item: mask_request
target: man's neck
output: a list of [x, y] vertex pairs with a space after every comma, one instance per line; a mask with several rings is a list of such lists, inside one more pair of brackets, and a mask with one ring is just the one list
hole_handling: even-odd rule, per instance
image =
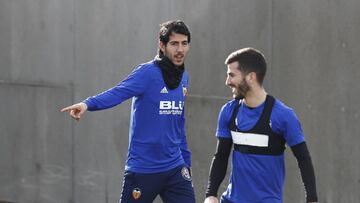
[[246, 95], [244, 99], [246, 106], [250, 107], [255, 108], [262, 104], [266, 99], [266, 94], [267, 96], [266, 90], [265, 92], [264, 88], [260, 87], [260, 88], [253, 90], [249, 91]]

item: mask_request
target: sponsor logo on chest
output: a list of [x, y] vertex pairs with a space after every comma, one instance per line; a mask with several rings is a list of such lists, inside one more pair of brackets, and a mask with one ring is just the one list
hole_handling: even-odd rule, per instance
[[159, 106], [159, 114], [162, 115], [170, 115], [168, 114], [177, 115], [181, 115], [184, 106], [184, 102], [182, 101], [160, 101]]

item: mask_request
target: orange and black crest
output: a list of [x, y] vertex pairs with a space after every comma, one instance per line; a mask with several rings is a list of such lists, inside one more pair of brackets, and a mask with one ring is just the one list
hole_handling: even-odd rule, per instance
[[141, 196], [141, 190], [138, 188], [134, 188], [132, 192], [132, 195], [135, 200], [139, 199]]
[[187, 96], [188, 92], [187, 93], [187, 89], [184, 85], [182, 88], [183, 92], [183, 96]]

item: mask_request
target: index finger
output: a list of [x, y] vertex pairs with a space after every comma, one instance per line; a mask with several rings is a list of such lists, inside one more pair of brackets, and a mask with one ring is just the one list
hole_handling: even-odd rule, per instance
[[67, 107], [66, 107], [60, 110], [62, 112], [69, 111], [75, 108], [73, 106], [69, 106]]

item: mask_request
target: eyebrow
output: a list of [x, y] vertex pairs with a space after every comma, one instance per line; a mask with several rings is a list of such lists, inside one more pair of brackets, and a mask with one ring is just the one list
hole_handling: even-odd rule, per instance
[[169, 43], [171, 43], [176, 42], [176, 43], [180, 42], [181, 43], [188, 42], [188, 40], [179, 41], [173, 40], [174, 41], [169, 41]]

